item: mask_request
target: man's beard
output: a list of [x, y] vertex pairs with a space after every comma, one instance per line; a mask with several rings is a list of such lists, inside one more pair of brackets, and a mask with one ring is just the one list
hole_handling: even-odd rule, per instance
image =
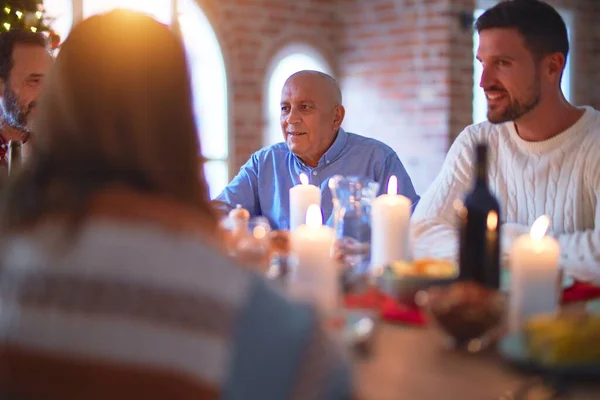
[[487, 117], [490, 123], [496, 124], [503, 123], [509, 121], [515, 121], [535, 108], [540, 103], [540, 80], [537, 78], [531, 91], [531, 95], [522, 103], [516, 99], [509, 99], [509, 105], [501, 114], [495, 115], [493, 111], [488, 108]]
[[29, 130], [28, 124], [29, 116], [32, 110], [36, 105], [36, 101], [33, 101], [23, 108], [15, 94], [8, 85], [5, 85], [3, 95], [3, 101], [1, 102], [3, 118], [8, 125], [21, 130], [25, 131]]

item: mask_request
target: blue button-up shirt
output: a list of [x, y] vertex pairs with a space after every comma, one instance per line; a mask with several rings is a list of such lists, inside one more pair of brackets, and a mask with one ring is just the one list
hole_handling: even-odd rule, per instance
[[332, 194], [328, 186], [329, 179], [335, 175], [356, 176], [374, 180], [380, 184], [379, 194], [387, 192], [387, 184], [391, 174], [398, 178], [398, 192], [411, 199], [414, 209], [420, 197], [416, 193], [410, 178], [394, 150], [380, 141], [344, 131], [341, 127], [333, 144], [321, 158], [315, 168], [306, 165], [295, 155], [291, 152], [285, 143], [279, 143], [262, 149], [253, 154], [237, 175], [215, 200], [224, 203], [230, 208], [240, 204], [250, 212], [252, 216], [263, 216], [268, 219], [273, 229], [289, 229], [289, 189], [300, 183], [300, 174], [305, 173], [309, 178], [309, 183], [321, 188], [321, 206], [324, 220], [332, 227]]

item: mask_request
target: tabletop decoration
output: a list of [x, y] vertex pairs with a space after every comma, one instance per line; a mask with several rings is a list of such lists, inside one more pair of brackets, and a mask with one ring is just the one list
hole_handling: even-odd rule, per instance
[[321, 205], [321, 191], [317, 186], [309, 184], [308, 176], [302, 172], [299, 178], [301, 183], [289, 189], [290, 230], [293, 231], [303, 224], [305, 220], [308, 207], [312, 204]]
[[518, 237], [511, 251], [509, 258], [509, 265], [511, 273], [509, 297], [508, 328], [513, 332], [521, 330], [526, 320], [533, 315], [552, 312], [558, 309], [560, 292], [559, 285], [559, 268], [558, 264], [560, 249], [557, 240], [545, 235], [549, 225], [549, 218], [545, 215], [540, 217], [532, 224], [530, 233]]

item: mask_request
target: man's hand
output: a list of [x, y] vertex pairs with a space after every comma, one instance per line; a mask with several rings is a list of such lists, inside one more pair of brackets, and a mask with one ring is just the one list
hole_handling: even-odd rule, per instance
[[30, 133], [14, 127], [7, 125], [4, 121], [0, 121], [0, 136], [7, 145], [11, 141], [16, 141], [23, 142], [22, 153], [22, 161], [25, 162], [29, 159], [31, 151], [31, 146], [32, 138]]
[[14, 140], [19, 141], [23, 141], [27, 139], [29, 135], [29, 133], [20, 129], [7, 125], [4, 121], [0, 121], [0, 136], [7, 142]]

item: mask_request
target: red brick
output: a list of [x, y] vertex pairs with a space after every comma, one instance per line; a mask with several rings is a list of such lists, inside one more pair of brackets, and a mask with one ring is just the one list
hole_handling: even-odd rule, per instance
[[[345, 97], [357, 98], [356, 109], [347, 108], [349, 113], [357, 114], [348, 130], [383, 139], [401, 154], [414, 154], [409, 159], [411, 169], [420, 180], [415, 185], [422, 191], [437, 174], [438, 168], [451, 141], [471, 121], [472, 85], [472, 34], [460, 28], [456, 11], [474, 9], [477, 0], [305, 0], [301, 2], [286, 0], [198, 0], [217, 29], [226, 59], [230, 81], [233, 149], [230, 159], [233, 174], [255, 150], [262, 146], [264, 115], [263, 104], [265, 75], [274, 54], [288, 41], [301, 41], [315, 46], [333, 63], [332, 68], [338, 72], [342, 88], [351, 81], [352, 86], [345, 88]], [[600, 109], [600, 30], [595, 22], [600, 19], [600, 0], [547, 0], [554, 6], [574, 9], [576, 22], [573, 90], [576, 104], [593, 104]], [[430, 87], [435, 99], [430, 101], [420, 99], [419, 95], [424, 86]]]

